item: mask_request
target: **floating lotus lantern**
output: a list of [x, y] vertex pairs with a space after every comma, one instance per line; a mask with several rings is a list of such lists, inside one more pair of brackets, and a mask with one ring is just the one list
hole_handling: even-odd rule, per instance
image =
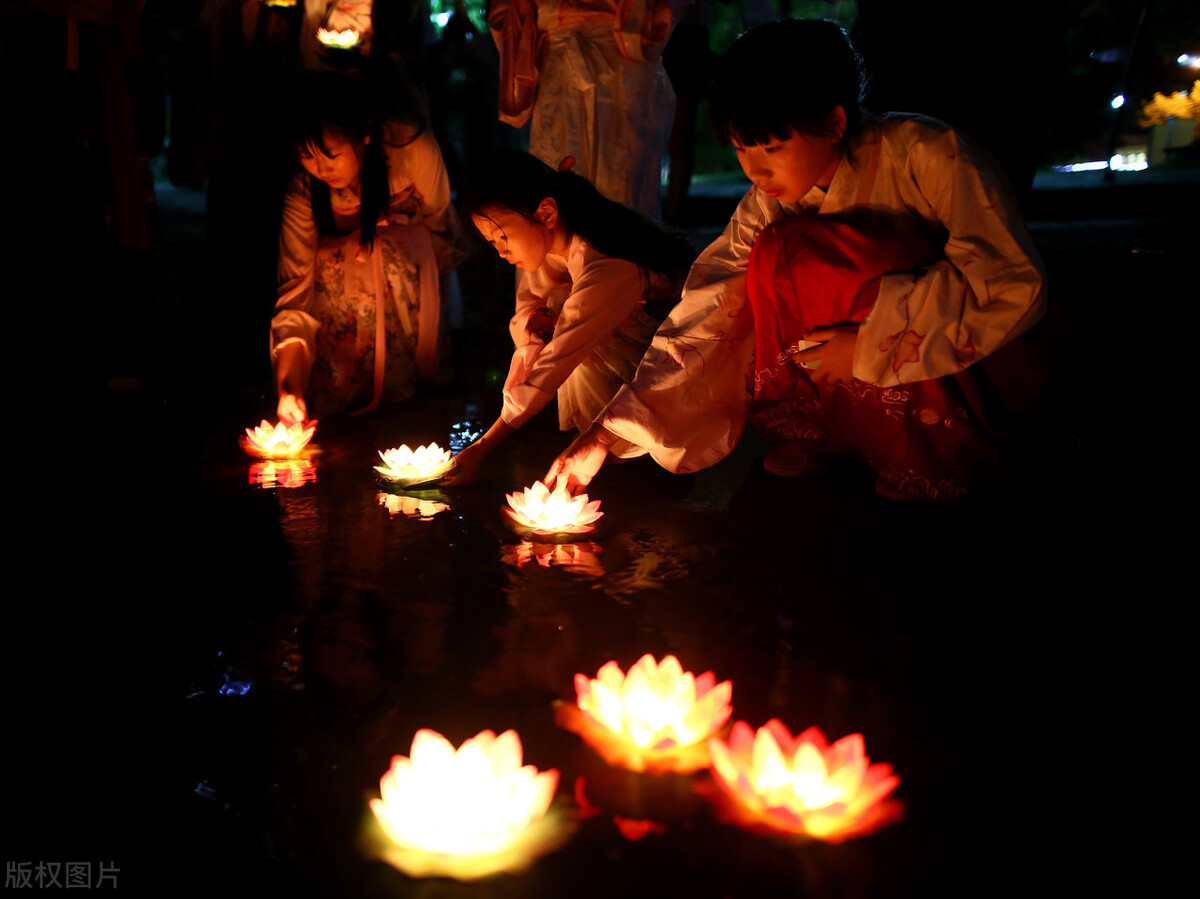
[[265, 418], [258, 427], [245, 430], [245, 437], [241, 439], [243, 447], [251, 454], [261, 458], [276, 459], [293, 458], [305, 448], [315, 432], [317, 422], [313, 421], [305, 424], [297, 423], [285, 425], [281, 422], [273, 426]]
[[450, 508], [443, 500], [447, 497], [431, 491], [434, 498], [410, 494], [403, 494], [379, 493], [377, 497], [379, 504], [387, 509], [392, 516], [401, 514], [408, 518], [418, 518], [422, 520], [430, 520], [437, 514]]
[[593, 680], [582, 674], [575, 674], [577, 705], [560, 704], [557, 711], [560, 725], [580, 735], [610, 764], [652, 774], [693, 772], [709, 765], [708, 740], [719, 732], [731, 715], [731, 681], [717, 683], [711, 670], [697, 677], [691, 672], [684, 672], [678, 658], [668, 654], [659, 665], [649, 653], [636, 662], [626, 676], [614, 660], [604, 665]]
[[317, 480], [317, 468], [314, 460], [304, 459], [285, 460], [258, 462], [252, 463], [249, 470], [249, 483], [264, 488], [294, 488]]
[[540, 481], [520, 492], [515, 492], [506, 496], [509, 508], [504, 510], [509, 516], [518, 532], [527, 535], [546, 537], [586, 533], [594, 530], [594, 524], [604, 513], [599, 511], [600, 500], [589, 502], [586, 493], [573, 497], [567, 491], [565, 478], [558, 478], [552, 491]]
[[398, 486], [411, 486], [438, 480], [455, 467], [449, 450], [442, 450], [435, 442], [425, 446], [419, 446], [413, 451], [406, 445], [378, 452], [384, 464], [375, 466], [376, 470], [382, 478]]
[[750, 827], [805, 835], [829, 842], [839, 842], [871, 832], [901, 816], [902, 804], [888, 798], [900, 781], [888, 763], [869, 763], [861, 733], [849, 735], [829, 745], [820, 729], [813, 727], [793, 738], [785, 725], [774, 718], [756, 732], [741, 720], [734, 725], [728, 744], [716, 739], [709, 741], [714, 779], [733, 803], [727, 810], [737, 822]]
[[382, 831], [392, 843], [380, 852], [385, 859], [410, 876], [446, 876], [469, 880], [504, 871], [520, 870], [538, 856], [558, 846], [566, 837], [565, 829], [547, 814], [558, 784], [558, 770], [539, 771], [532, 765], [522, 765], [522, 745], [516, 732], [511, 729], [497, 736], [488, 729], [465, 741], [457, 751], [443, 735], [424, 728], [414, 735], [410, 757], [396, 755], [380, 783], [381, 798], [372, 799], [369, 805]]
[[317, 37], [320, 43], [327, 47], [335, 49], [351, 49], [358, 46], [361, 42], [361, 33], [356, 29], [346, 29], [340, 31], [326, 28], [322, 26], [317, 29]]

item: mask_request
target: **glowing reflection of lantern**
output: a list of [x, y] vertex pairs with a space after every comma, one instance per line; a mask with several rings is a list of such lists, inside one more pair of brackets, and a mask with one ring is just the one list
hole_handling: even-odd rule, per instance
[[510, 508], [504, 510], [509, 516], [520, 533], [540, 536], [587, 533], [594, 529], [594, 523], [605, 513], [599, 512], [600, 500], [589, 502], [586, 493], [573, 497], [568, 493], [565, 479], [559, 478], [552, 492], [543, 482], [538, 482], [523, 491], [509, 494], [506, 499]]
[[510, 730], [497, 736], [488, 729], [465, 741], [457, 751], [441, 734], [424, 728], [414, 735], [410, 757], [396, 756], [380, 783], [381, 798], [370, 800], [370, 807], [382, 831], [393, 844], [382, 851], [383, 858], [411, 876], [447, 876], [470, 880], [502, 871], [520, 870], [538, 856], [560, 844], [566, 831], [547, 815], [558, 783], [558, 770], [539, 771], [532, 765], [522, 765], [522, 746], [516, 731]]
[[336, 49], [351, 49], [361, 44], [361, 35], [357, 29], [348, 29], [340, 31], [333, 30], [320, 26], [317, 31], [317, 38], [322, 45]]
[[536, 562], [539, 566], [548, 568], [561, 567], [570, 569], [572, 573], [587, 578], [596, 578], [604, 576], [604, 568], [600, 558], [602, 547], [598, 544], [589, 542], [581, 543], [539, 543], [524, 541], [521, 544], [503, 547], [502, 561], [520, 569], [529, 563]]
[[282, 459], [295, 457], [309, 443], [316, 429], [316, 421], [300, 424], [285, 425], [281, 422], [273, 426], [264, 419], [260, 425], [252, 429], [247, 428], [241, 442], [246, 451], [261, 458]]
[[268, 489], [277, 487], [286, 488], [294, 488], [317, 480], [317, 468], [314, 460], [304, 459], [291, 459], [260, 462], [252, 463], [249, 470], [249, 484]]
[[454, 467], [449, 450], [442, 450], [435, 442], [425, 446], [418, 446], [416, 450], [410, 450], [407, 445], [379, 452], [383, 465], [374, 467], [380, 476], [390, 482], [399, 486], [412, 486], [440, 479]]
[[861, 734], [848, 735], [829, 746], [821, 730], [811, 727], [793, 739], [785, 724], [774, 718], [756, 732], [741, 720], [734, 725], [728, 745], [720, 740], [710, 740], [713, 777], [733, 803], [728, 809], [736, 821], [747, 826], [806, 835], [829, 842], [839, 842], [871, 832], [901, 816], [902, 804], [888, 798], [900, 781], [888, 763], [870, 763]]
[[631, 819], [613, 815], [613, 821], [621, 835], [628, 841], [635, 842], [650, 834], [662, 834], [666, 832], [666, 825], [649, 819]]
[[437, 514], [450, 508], [448, 504], [442, 501], [447, 497], [437, 493], [432, 493], [434, 498], [408, 494], [401, 494], [379, 493], [377, 497], [379, 504], [388, 510], [392, 516], [401, 514], [408, 518], [418, 518], [422, 520], [430, 520]]
[[658, 774], [670, 772], [687, 773], [709, 766], [708, 740], [719, 732], [730, 716], [731, 681], [717, 683], [711, 670], [697, 677], [691, 672], [684, 672], [677, 658], [668, 654], [659, 665], [649, 653], [637, 661], [626, 676], [614, 660], [605, 664], [593, 680], [582, 674], [575, 674], [577, 706], [558, 705], [559, 724], [581, 736], [611, 764], [641, 772]]

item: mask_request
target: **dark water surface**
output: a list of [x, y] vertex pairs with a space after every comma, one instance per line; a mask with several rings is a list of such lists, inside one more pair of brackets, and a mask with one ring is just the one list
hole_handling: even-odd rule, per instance
[[[314, 476], [260, 483], [236, 441], [241, 429], [270, 414], [271, 400], [232, 377], [209, 393], [194, 389], [183, 352], [138, 391], [86, 387], [74, 427], [93, 438], [88, 451], [45, 437], [60, 425], [61, 404], [46, 401], [30, 414], [46, 457], [11, 471], [13, 576], [5, 609], [4, 653], [11, 821], [5, 860], [116, 862], [123, 894], [414, 897], [700, 896], [705, 897], [978, 895], [982, 884], [1019, 882], [1049, 854], [1069, 880], [1072, 832], [1060, 819], [1090, 788], [1089, 718], [1102, 701], [1106, 603], [1127, 593], [1123, 553], [1132, 552], [1123, 495], [1104, 481], [1119, 453], [1108, 446], [1106, 410], [1129, 394], [1079, 378], [1066, 393], [1072, 445], [1021, 486], [939, 507], [890, 503], [873, 496], [871, 475], [849, 462], [797, 481], [765, 474], [753, 435], [720, 465], [692, 476], [670, 476], [647, 460], [606, 468], [590, 489], [606, 515], [576, 548], [525, 547], [501, 514], [505, 493], [533, 483], [564, 443], [548, 411], [502, 448], [480, 485], [424, 491], [425, 515], [390, 510], [373, 473], [377, 450], [405, 443], [456, 443], [492, 422], [499, 400], [488, 374], [504, 363], [504, 332], [469, 327], [458, 335], [463, 386], [426, 391], [406, 405], [319, 424]], [[831, 739], [861, 731], [870, 757], [896, 766], [904, 821], [840, 847], [763, 838], [722, 823], [683, 777], [657, 779], [614, 771], [553, 719], [552, 702], [574, 699], [573, 677], [614, 659], [626, 668], [644, 653], [677, 655], [686, 669], [732, 680], [734, 716], [756, 727], [777, 716], [794, 732], [818, 724]], [[578, 787], [600, 813], [581, 821], [568, 843], [524, 873], [473, 884], [412, 880], [360, 851], [360, 834], [381, 775], [424, 726], [458, 743], [484, 729], [519, 731], [528, 764], [560, 770], [559, 802], [572, 809]], [[1079, 287], [1079, 309], [1105, 275], [1070, 259], [1057, 270]], [[621, 836], [613, 817], [656, 820], [663, 827], [635, 842]], [[53, 381], [34, 398], [60, 397], [64, 385]], [[1100, 316], [1082, 321], [1083, 335], [1101, 331]]]

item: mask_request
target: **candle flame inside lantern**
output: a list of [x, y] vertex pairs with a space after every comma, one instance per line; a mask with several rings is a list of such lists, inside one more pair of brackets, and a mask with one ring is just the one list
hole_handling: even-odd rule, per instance
[[397, 852], [384, 853], [387, 859], [412, 875], [483, 876], [532, 859], [520, 859], [532, 841], [548, 849], [545, 834], [535, 835], [553, 800], [559, 777], [558, 770], [538, 771], [533, 765], [522, 765], [522, 746], [516, 731], [508, 730], [498, 736], [486, 729], [456, 750], [445, 737], [427, 728], [416, 732], [409, 757], [396, 755], [380, 783], [381, 798], [370, 800], [370, 809]]
[[319, 27], [317, 31], [318, 40], [325, 46], [340, 49], [348, 49], [358, 46], [361, 41], [361, 35], [357, 29], [348, 29], [340, 31]]
[[785, 725], [774, 718], [756, 732], [741, 720], [734, 725], [728, 745], [720, 740], [710, 740], [713, 776], [732, 801], [734, 817], [744, 824], [811, 836], [829, 842], [839, 842], [871, 832], [901, 816], [902, 804], [888, 798], [900, 781], [888, 763], [869, 763], [862, 734], [851, 734], [829, 745], [822, 731], [814, 726], [793, 738]]
[[453, 469], [454, 465], [449, 450], [442, 450], [435, 442], [425, 446], [419, 446], [413, 451], [406, 445], [378, 452], [384, 464], [375, 466], [375, 470], [385, 479], [400, 486], [410, 486], [439, 479]]
[[285, 425], [281, 422], [273, 426], [265, 418], [259, 426], [252, 429], [246, 428], [243, 445], [251, 454], [265, 458], [284, 459], [294, 457], [308, 444], [315, 432], [317, 422], [313, 421], [305, 424], [297, 423]]
[[604, 513], [599, 511], [600, 500], [589, 502], [588, 496], [583, 494], [573, 497], [568, 493], [565, 479], [558, 478], [552, 491], [540, 481], [520, 492], [515, 492], [506, 496], [509, 508], [505, 510], [519, 530], [542, 536], [558, 534], [586, 533], [594, 529], [594, 524]]
[[601, 667], [595, 679], [576, 673], [577, 707], [560, 707], [560, 725], [578, 733], [611, 764], [649, 773], [693, 772], [709, 765], [708, 739], [718, 733], [731, 715], [731, 681], [717, 682], [711, 670], [697, 677], [691, 671], [684, 672], [676, 656], [667, 655], [660, 665], [649, 653], [637, 661], [626, 676], [614, 660]]

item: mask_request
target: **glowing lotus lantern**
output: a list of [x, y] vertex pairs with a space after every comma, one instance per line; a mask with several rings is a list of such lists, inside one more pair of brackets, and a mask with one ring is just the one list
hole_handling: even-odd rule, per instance
[[392, 844], [382, 852], [383, 858], [411, 876], [448, 876], [466, 880], [522, 868], [539, 855], [556, 847], [566, 835], [548, 813], [558, 782], [558, 770], [539, 771], [532, 765], [522, 765], [522, 745], [515, 731], [509, 730], [497, 736], [488, 729], [465, 741], [457, 751], [441, 734], [424, 728], [414, 735], [410, 757], [396, 755], [380, 783], [381, 797], [369, 802], [378, 824]]
[[381, 477], [399, 486], [411, 486], [440, 479], [453, 469], [454, 465], [449, 450], [442, 450], [435, 442], [425, 446], [419, 446], [413, 451], [406, 445], [378, 452], [384, 464], [375, 468]]
[[339, 31], [323, 27], [319, 27], [317, 31], [317, 37], [320, 43], [327, 47], [338, 49], [351, 49], [361, 44], [361, 36], [359, 31], [355, 29], [348, 29]]
[[434, 499], [408, 494], [401, 494], [379, 493], [377, 497], [379, 504], [388, 510], [392, 516], [401, 514], [408, 518], [417, 518], [423, 520], [431, 520], [436, 514], [449, 509], [449, 505], [439, 500], [446, 498], [440, 494], [432, 493], [441, 499]]
[[586, 533], [594, 530], [594, 524], [604, 513], [599, 511], [600, 500], [589, 502], [586, 493], [573, 497], [568, 493], [565, 479], [558, 478], [552, 491], [540, 481], [523, 490], [506, 496], [509, 508], [504, 510], [509, 516], [517, 530], [524, 534], [547, 537], [557, 535]]
[[247, 428], [241, 445], [251, 454], [262, 458], [275, 459], [285, 459], [294, 457], [308, 444], [315, 432], [317, 422], [313, 421], [306, 424], [296, 423], [287, 426], [280, 422], [273, 426], [265, 418], [259, 426], [252, 429]]
[[582, 674], [575, 674], [577, 706], [563, 704], [558, 707], [559, 724], [583, 737], [609, 764], [649, 773], [689, 773], [709, 766], [708, 740], [719, 732], [731, 715], [731, 681], [717, 683], [711, 670], [697, 677], [691, 672], [684, 672], [676, 656], [667, 655], [659, 665], [649, 653], [636, 662], [626, 676], [614, 660], [604, 665], [593, 680]]
[[848, 735], [829, 746], [822, 731], [814, 726], [793, 738], [785, 725], [774, 718], [756, 732], [741, 720], [734, 725], [728, 744], [716, 739], [709, 742], [714, 779], [733, 802], [729, 810], [735, 819], [746, 826], [806, 835], [829, 842], [839, 842], [871, 832], [901, 816], [902, 804], [888, 798], [900, 781], [888, 763], [870, 764], [861, 734]]

